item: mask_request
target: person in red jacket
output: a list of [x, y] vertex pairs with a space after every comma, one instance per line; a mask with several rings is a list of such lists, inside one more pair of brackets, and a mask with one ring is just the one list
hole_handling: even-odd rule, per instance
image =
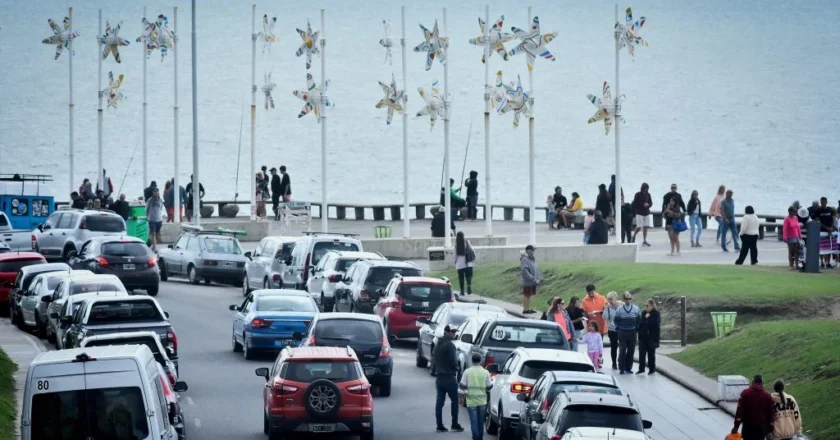
[[749, 388], [742, 392], [738, 403], [734, 425], [732, 432], [733, 434], [738, 432], [739, 426], [743, 427], [741, 432], [743, 440], [765, 440], [769, 434], [773, 433], [774, 406], [772, 397], [763, 387], [763, 376], [759, 374], [754, 376], [753, 380]]

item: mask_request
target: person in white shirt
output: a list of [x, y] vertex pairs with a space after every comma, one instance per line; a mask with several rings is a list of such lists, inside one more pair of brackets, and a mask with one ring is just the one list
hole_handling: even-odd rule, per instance
[[742, 265], [748, 253], [750, 254], [751, 264], [755, 266], [758, 262], [757, 243], [759, 236], [759, 232], [760, 222], [752, 206], [746, 206], [744, 215], [740, 224], [741, 247], [740, 254], [735, 264]]

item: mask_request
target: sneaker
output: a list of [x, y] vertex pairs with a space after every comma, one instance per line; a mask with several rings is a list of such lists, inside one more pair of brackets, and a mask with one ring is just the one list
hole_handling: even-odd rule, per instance
[[729, 251], [726, 247], [722, 247], [722, 251], [725, 252], [729, 252]]
[[620, 370], [620, 373], [618, 374], [623, 375], [627, 373], [623, 370]]
[[652, 370], [648, 372], [648, 375], [651, 375], [655, 374], [656, 371], [654, 370]]
[[438, 426], [436, 429], [436, 432], [441, 433], [445, 433], [450, 431], [446, 428], [447, 427], [442, 426]]
[[642, 246], [647, 247], [651, 247], [651, 246], [648, 242], [644, 241], [642, 245]]
[[641, 375], [645, 373], [643, 372], [645, 371], [642, 370], [638, 371], [635, 373], [637, 375]]
[[702, 245], [698, 242], [696, 242], [695, 245], [695, 247], [702, 247]]
[[450, 430], [453, 432], [463, 432], [464, 430], [464, 428], [460, 425], [453, 425]]

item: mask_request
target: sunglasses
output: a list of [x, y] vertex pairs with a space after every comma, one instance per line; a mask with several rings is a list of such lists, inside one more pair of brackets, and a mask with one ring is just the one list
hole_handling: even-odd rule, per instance
[[627, 301], [632, 301], [632, 298], [628, 297], [625, 297], [624, 300]]

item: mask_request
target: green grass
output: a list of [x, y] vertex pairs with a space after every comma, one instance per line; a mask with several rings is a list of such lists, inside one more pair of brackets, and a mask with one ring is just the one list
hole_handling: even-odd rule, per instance
[[17, 365], [9, 359], [10, 358], [0, 349], [0, 439], [5, 440], [9, 440], [15, 437], [16, 408], [15, 397], [15, 388], [13, 375], [17, 370]]
[[836, 440], [840, 431], [840, 410], [837, 403], [837, 393], [840, 389], [840, 353], [836, 345], [836, 335], [840, 334], [840, 320], [796, 320], [792, 321], [755, 323], [734, 331], [724, 338], [706, 341], [671, 357], [696, 369], [705, 375], [714, 378], [718, 375], [742, 375], [749, 378], [758, 373], [763, 374], [768, 391], [772, 391], [772, 383], [781, 377], [786, 383], [786, 389], [799, 403], [802, 413], [803, 426], [810, 440]]

